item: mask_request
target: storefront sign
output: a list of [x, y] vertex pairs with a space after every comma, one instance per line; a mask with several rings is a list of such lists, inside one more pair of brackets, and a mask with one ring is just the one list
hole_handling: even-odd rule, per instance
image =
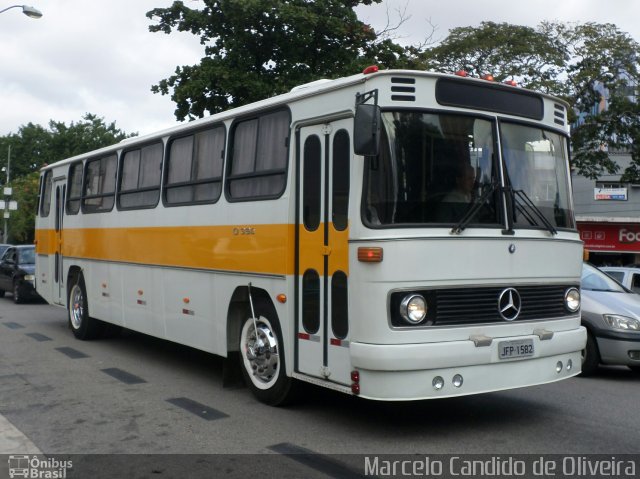
[[585, 244], [585, 248], [591, 251], [632, 252], [640, 252], [640, 224], [622, 224], [600, 223], [579, 223], [578, 226], [581, 238]]
[[594, 200], [613, 201], [627, 201], [627, 188], [594, 188]]

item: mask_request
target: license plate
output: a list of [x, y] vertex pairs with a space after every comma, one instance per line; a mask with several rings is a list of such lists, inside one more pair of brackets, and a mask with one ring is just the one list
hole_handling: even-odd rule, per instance
[[499, 343], [499, 359], [509, 359], [533, 356], [534, 350], [533, 339], [521, 339], [523, 340], [504, 341]]

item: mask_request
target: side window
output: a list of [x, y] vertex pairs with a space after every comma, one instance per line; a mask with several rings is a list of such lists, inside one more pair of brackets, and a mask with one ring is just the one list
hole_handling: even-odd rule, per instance
[[640, 293], [640, 273], [634, 273], [632, 276], [631, 286], [630, 289], [636, 293]]
[[232, 143], [233, 147], [228, 168], [226, 191], [230, 199], [242, 200], [255, 199], [266, 199], [278, 197], [283, 193], [286, 185], [286, 178], [290, 121], [288, 111], [278, 111], [255, 118], [241, 121], [236, 124], [232, 132]]
[[121, 161], [120, 183], [118, 193], [118, 209], [150, 208], [158, 204], [160, 193], [161, 173], [163, 154], [163, 143], [155, 143], [135, 150], [126, 151], [123, 155]]
[[69, 169], [68, 184], [67, 189], [68, 193], [66, 203], [66, 213], [70, 215], [79, 213], [82, 195], [82, 180], [83, 166], [82, 161], [71, 165]]
[[115, 200], [116, 171], [117, 167], [117, 157], [114, 153], [113, 155], [87, 161], [85, 167], [82, 201], [82, 211], [85, 213], [102, 212], [109, 211], [113, 208]]
[[52, 171], [47, 171], [44, 176], [41, 196], [40, 207], [40, 217], [48, 217], [50, 212], [51, 202], [52, 178]]
[[167, 162], [165, 186], [165, 201], [167, 205], [175, 205], [199, 203], [213, 203], [219, 199], [221, 191], [225, 135], [225, 130], [223, 126], [198, 132], [192, 135], [171, 140]]

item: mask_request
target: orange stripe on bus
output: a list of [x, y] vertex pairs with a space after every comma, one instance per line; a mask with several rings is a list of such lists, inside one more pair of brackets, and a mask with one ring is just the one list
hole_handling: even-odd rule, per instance
[[[62, 236], [62, 254], [67, 257], [163, 266], [287, 275], [294, 274], [294, 256], [295, 226], [287, 224], [274, 225], [256, 225], [249, 228], [238, 228], [233, 226], [161, 227], [126, 228], [100, 228], [64, 229]], [[331, 274], [338, 269], [348, 274], [348, 232], [341, 232], [335, 235], [341, 244], [335, 246], [330, 258]], [[36, 230], [36, 250], [38, 254], [48, 255], [55, 254], [57, 238], [55, 230]], [[314, 263], [322, 259], [321, 248], [301, 241], [301, 264]]]

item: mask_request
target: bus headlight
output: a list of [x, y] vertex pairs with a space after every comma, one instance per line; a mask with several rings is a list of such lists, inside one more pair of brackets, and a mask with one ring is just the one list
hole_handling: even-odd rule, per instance
[[28, 274], [24, 276], [24, 280], [33, 283], [35, 280], [35, 275]]
[[408, 294], [402, 301], [400, 305], [400, 314], [404, 320], [411, 324], [418, 324], [426, 317], [427, 311], [427, 304], [423, 296], [416, 294]]
[[564, 299], [567, 310], [573, 313], [578, 311], [580, 307], [580, 291], [576, 288], [571, 288], [566, 291]]

